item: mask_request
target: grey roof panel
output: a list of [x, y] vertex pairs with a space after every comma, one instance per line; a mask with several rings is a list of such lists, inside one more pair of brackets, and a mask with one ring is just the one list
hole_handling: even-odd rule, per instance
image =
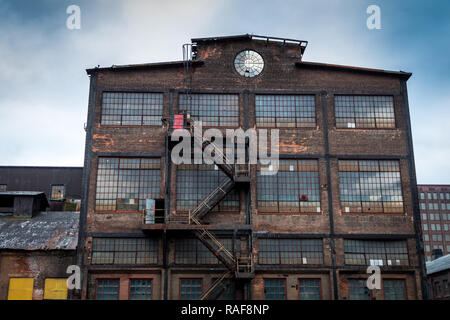
[[33, 250], [72, 250], [76, 249], [78, 239], [79, 217], [79, 213], [75, 212], [42, 212], [30, 220], [21, 220], [5, 218], [0, 218], [0, 249]]
[[450, 254], [448, 254], [432, 261], [426, 262], [427, 275], [428, 275], [445, 270], [450, 269]]

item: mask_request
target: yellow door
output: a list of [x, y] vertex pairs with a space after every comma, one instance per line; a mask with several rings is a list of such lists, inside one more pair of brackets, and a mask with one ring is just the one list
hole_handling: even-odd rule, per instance
[[67, 286], [67, 279], [45, 279], [45, 284], [44, 299], [57, 299], [61, 300], [63, 299], [67, 299], [67, 295], [68, 291]]
[[10, 278], [9, 284], [8, 299], [9, 300], [32, 300], [34, 279], [32, 278]]

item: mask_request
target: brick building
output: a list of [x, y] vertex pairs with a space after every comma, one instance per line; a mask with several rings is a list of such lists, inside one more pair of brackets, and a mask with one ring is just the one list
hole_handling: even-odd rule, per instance
[[427, 262], [432, 260], [433, 251], [437, 250], [441, 250], [441, 255], [449, 255], [450, 253], [450, 185], [418, 185], [423, 237], [425, 255]]
[[[420, 299], [425, 295], [424, 262], [406, 83], [411, 73], [306, 62], [301, 59], [308, 42], [261, 36], [242, 35], [238, 36], [193, 39], [184, 48], [183, 61], [89, 68], [90, 88], [78, 259], [83, 274], [81, 299]], [[202, 120], [204, 128], [279, 129], [280, 168], [276, 175], [262, 175], [262, 165], [196, 164], [175, 164], [171, 162], [172, 150], [171, 135], [181, 119], [184, 127], [190, 129], [189, 120]], [[381, 265], [383, 288], [369, 292], [365, 286], [368, 265]], [[205, 148], [215, 144], [194, 139], [192, 143]]]

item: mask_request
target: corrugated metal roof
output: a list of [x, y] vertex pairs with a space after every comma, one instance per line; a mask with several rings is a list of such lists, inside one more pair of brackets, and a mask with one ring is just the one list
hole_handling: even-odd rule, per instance
[[29, 220], [4, 219], [0, 219], [0, 249], [33, 250], [72, 250], [76, 249], [78, 239], [79, 217], [79, 213], [75, 212], [41, 212], [36, 216]]
[[450, 269], [450, 254], [448, 254], [432, 261], [426, 262], [427, 275], [428, 275], [441, 271], [445, 270]]

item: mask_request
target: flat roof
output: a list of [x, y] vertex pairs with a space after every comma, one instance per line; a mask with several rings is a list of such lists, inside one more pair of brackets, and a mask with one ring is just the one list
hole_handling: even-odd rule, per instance
[[426, 266], [427, 274], [428, 275], [439, 272], [445, 270], [450, 269], [450, 254], [446, 255], [432, 261], [430, 261], [426, 262]]
[[[126, 70], [150, 68], [165, 67], [180, 67], [184, 65], [185, 61], [181, 60], [177, 61], [160, 62], [152, 63], [133, 64], [123, 65], [113, 65], [110, 67], [100, 67], [90, 68], [86, 69], [87, 74], [91, 74], [98, 71], [111, 70], [122, 70], [126, 69]], [[195, 65], [199, 65], [204, 63], [204, 61], [200, 59], [192, 60], [191, 63]]]
[[377, 73], [381, 74], [397, 76], [409, 79], [413, 73], [401, 71], [395, 71], [380, 69], [353, 66], [343, 65], [332, 64], [313, 62], [299, 61], [294, 64], [298, 67], [324, 68], [325, 69], [333, 69], [345, 71], [352, 71], [370, 73]]

